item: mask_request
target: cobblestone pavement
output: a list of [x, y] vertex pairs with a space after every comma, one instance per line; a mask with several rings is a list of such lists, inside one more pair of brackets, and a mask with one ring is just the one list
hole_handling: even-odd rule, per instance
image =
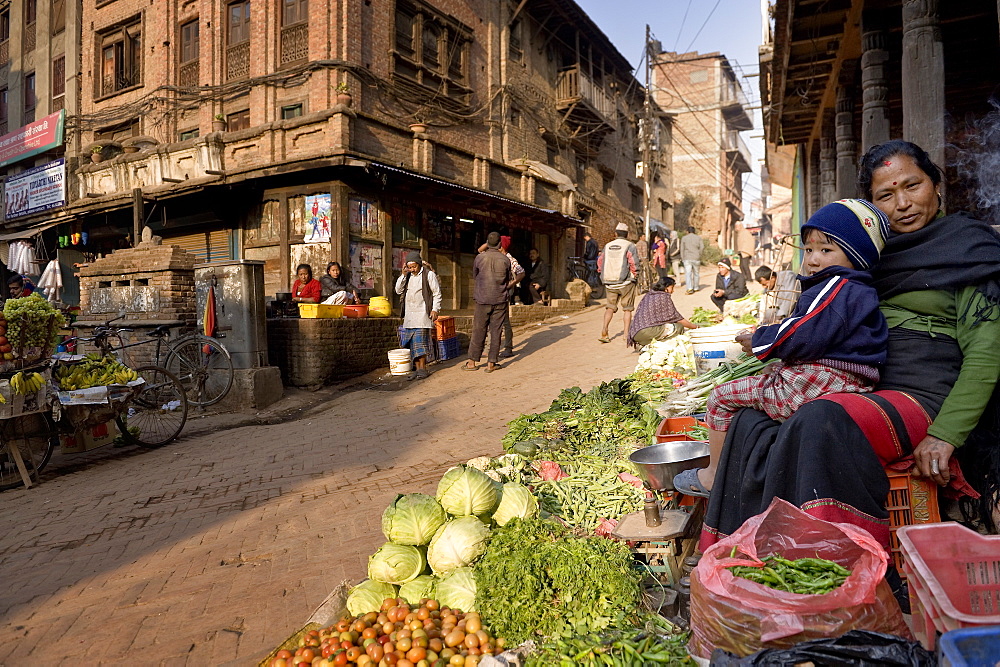
[[[298, 627], [339, 582], [363, 578], [368, 557], [381, 542], [380, 513], [397, 492], [432, 492], [446, 467], [478, 455], [498, 455], [505, 423], [520, 413], [542, 411], [564, 386], [587, 387], [629, 373], [637, 356], [626, 348], [620, 332], [609, 345], [597, 342], [603, 308], [529, 328], [516, 335], [518, 355], [497, 373], [463, 372], [458, 359], [439, 366], [430, 378], [391, 392], [363, 382], [295, 421], [214, 431], [207, 427], [159, 450], [103, 449], [101, 458], [77, 466], [55, 464], [38, 487], [0, 493], [0, 664], [253, 664]], [[678, 294], [678, 305], [684, 314], [707, 302], [709, 289], [692, 296]]]

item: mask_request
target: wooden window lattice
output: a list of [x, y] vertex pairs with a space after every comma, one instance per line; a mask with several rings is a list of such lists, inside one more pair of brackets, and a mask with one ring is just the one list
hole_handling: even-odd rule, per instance
[[8, 64], [9, 60], [9, 40], [0, 43], [0, 66]]
[[244, 42], [227, 48], [226, 59], [226, 76], [227, 80], [231, 80], [243, 78], [249, 76], [249, 64], [250, 46], [249, 42]]
[[24, 31], [23, 47], [25, 52], [30, 52], [34, 50], [36, 46], [36, 23], [32, 23], [25, 26]]
[[281, 48], [280, 59], [282, 65], [306, 59], [308, 58], [308, 23], [301, 23], [281, 28]]
[[178, 83], [182, 87], [195, 87], [199, 85], [199, 61], [194, 61], [180, 66], [179, 71]]

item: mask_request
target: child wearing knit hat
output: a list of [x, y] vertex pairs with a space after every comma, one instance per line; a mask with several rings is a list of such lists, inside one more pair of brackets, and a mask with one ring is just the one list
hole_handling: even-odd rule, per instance
[[889, 332], [868, 272], [878, 260], [888, 234], [888, 219], [872, 203], [858, 199], [844, 199], [822, 207], [801, 229], [804, 243], [800, 280], [803, 292], [792, 315], [779, 323], [760, 327], [753, 333], [750, 346], [744, 336], [738, 338], [745, 350], [761, 360], [781, 359], [767, 367], [763, 374], [727, 382], [713, 389], [708, 399], [706, 421], [709, 427], [710, 459], [709, 468], [684, 471], [674, 478], [675, 489], [688, 495], [709, 496], [729, 426], [734, 414], [745, 407], [760, 410], [779, 422], [788, 419], [804, 402], [833, 393], [869, 393], [879, 378], [878, 366], [884, 365]]

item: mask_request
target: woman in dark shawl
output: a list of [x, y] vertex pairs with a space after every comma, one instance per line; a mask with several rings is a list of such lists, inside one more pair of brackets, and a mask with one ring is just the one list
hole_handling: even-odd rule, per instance
[[[859, 172], [859, 191], [888, 216], [892, 232], [873, 275], [890, 331], [888, 358], [876, 393], [832, 395], [807, 403], [782, 425], [753, 410], [743, 410], [732, 423], [706, 512], [702, 548], [735, 531], [746, 519], [763, 511], [776, 495], [822, 519], [855, 524], [869, 531], [888, 548], [889, 524], [885, 504], [889, 488], [885, 465], [907, 469], [911, 457], [919, 473], [936, 481], [950, 497], [976, 498], [980, 494], [966, 483], [957, 459], [966, 460], [965, 471], [976, 473], [972, 483], [983, 493], [982, 509], [996, 505], [996, 475], [991, 473], [997, 453], [995, 402], [989, 402], [1000, 371], [1000, 238], [988, 225], [960, 213], [946, 216], [940, 210], [940, 171], [921, 148], [909, 142], [893, 141], [874, 147], [863, 157]], [[991, 511], [979, 512], [985, 526], [992, 528]]]

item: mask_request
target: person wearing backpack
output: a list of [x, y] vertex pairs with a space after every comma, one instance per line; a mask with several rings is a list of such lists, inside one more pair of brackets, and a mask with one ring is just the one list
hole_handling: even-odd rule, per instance
[[634, 307], [639, 264], [638, 251], [634, 243], [628, 241], [627, 236], [629, 228], [626, 223], [619, 223], [615, 229], [617, 238], [604, 246], [603, 252], [598, 259], [598, 270], [607, 293], [607, 302], [601, 335], [598, 340], [603, 343], [610, 343], [609, 326], [620, 304], [623, 311], [624, 325], [624, 336], [627, 341]]

